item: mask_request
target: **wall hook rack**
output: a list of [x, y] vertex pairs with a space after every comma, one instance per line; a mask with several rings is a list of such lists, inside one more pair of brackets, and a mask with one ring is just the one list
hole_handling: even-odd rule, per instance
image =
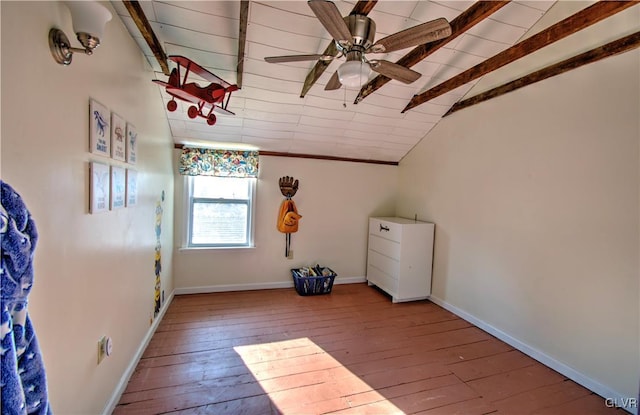
[[286, 197], [286, 199], [281, 206], [278, 224], [278, 229], [285, 234], [285, 257], [292, 259], [292, 252], [290, 247], [291, 243], [291, 232], [297, 232], [298, 226], [298, 221], [301, 216], [298, 213], [292, 198], [297, 192], [299, 185], [299, 181], [289, 176], [284, 176], [279, 179], [279, 185], [282, 195]]
[[293, 197], [297, 193], [299, 183], [297, 179], [294, 180], [294, 178], [289, 176], [284, 176], [279, 179], [279, 186], [282, 194], [289, 199]]

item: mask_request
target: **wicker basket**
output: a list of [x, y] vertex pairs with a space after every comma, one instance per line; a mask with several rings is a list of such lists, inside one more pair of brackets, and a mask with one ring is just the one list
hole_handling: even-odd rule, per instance
[[[328, 268], [323, 267], [331, 273], [328, 275], [308, 276], [304, 276], [303, 272], [299, 269], [291, 269], [294, 284], [296, 291], [299, 295], [304, 296], [327, 294], [331, 292], [334, 280], [337, 275], [334, 271]], [[321, 274], [322, 267], [317, 266], [313, 268], [320, 274]]]

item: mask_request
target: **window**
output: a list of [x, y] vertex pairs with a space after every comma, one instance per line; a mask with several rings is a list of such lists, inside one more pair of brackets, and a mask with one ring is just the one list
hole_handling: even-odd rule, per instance
[[203, 176], [187, 176], [188, 211], [187, 247], [248, 247], [253, 246], [253, 202], [255, 195], [256, 178], [242, 178]]

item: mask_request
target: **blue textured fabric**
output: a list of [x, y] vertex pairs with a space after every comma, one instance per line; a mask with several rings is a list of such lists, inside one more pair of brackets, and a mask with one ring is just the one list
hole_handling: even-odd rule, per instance
[[27, 298], [33, 284], [33, 256], [37, 240], [37, 233], [34, 221], [19, 194], [10, 186], [0, 180], [1, 190], [0, 230], [2, 252], [0, 273], [1, 281], [1, 315], [0, 338], [1, 370], [1, 394], [2, 414], [51, 414], [48, 398], [45, 370], [35, 333], [27, 309]]

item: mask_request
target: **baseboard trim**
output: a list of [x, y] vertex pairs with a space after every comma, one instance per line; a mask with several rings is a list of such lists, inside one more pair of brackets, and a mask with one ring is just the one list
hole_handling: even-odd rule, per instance
[[[188, 287], [178, 288], [174, 289], [175, 295], [210, 293], [221, 292], [238, 291], [259, 290], [270, 289], [293, 288], [293, 281], [281, 282], [256, 283], [242, 284], [214, 285], [208, 286]], [[334, 285], [344, 284], [361, 283], [366, 282], [366, 277], [338, 277], [334, 281]]]
[[119, 382], [113, 392], [111, 397], [108, 401], [102, 413], [104, 415], [108, 415], [113, 413], [123, 393], [143, 354], [147, 347], [159, 324], [162, 320], [167, 310], [175, 295], [175, 289], [165, 302], [146, 334], [136, 352], [122, 376]]
[[334, 284], [348, 284], [363, 283], [367, 282], [367, 280], [365, 276], [361, 276], [363, 277], [349, 277], [343, 278], [339, 277], [335, 279]]
[[[578, 371], [514, 337], [457, 307], [450, 304], [432, 295], [429, 299], [434, 303], [453, 313], [474, 325], [554, 370], [599, 395], [613, 404], [624, 402], [629, 402], [629, 397], [626, 397], [595, 380]], [[638, 408], [627, 407], [629, 408], [620, 408], [636, 415], [638, 415]]]

